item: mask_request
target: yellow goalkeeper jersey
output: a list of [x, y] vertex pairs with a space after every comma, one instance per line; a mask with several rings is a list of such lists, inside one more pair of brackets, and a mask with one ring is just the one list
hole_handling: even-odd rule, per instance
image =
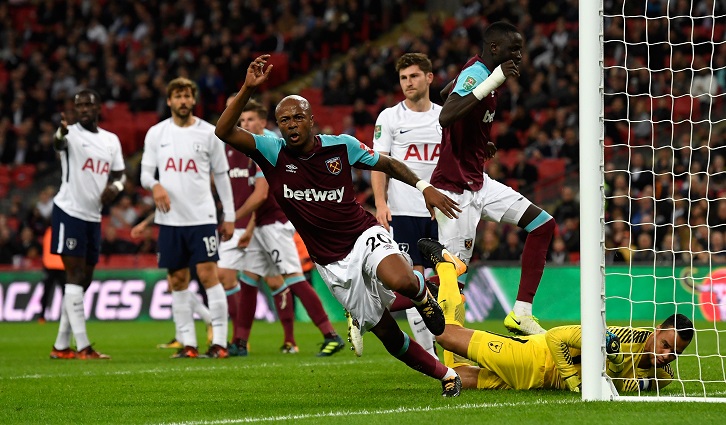
[[[478, 378], [478, 389], [503, 389], [566, 388], [557, 370], [552, 356], [545, 340], [545, 335], [538, 335], [521, 337], [515, 336], [509, 336], [483, 331], [476, 331], [472, 337], [468, 349], [468, 358], [474, 360], [480, 367]], [[470, 364], [460, 357], [453, 355], [454, 364], [449, 363], [451, 354], [445, 352], [445, 360], [450, 367], [466, 364]]]
[[[656, 388], [662, 388], [670, 383], [673, 378], [673, 371], [669, 364], [661, 368], [654, 368], [642, 369], [637, 366], [642, 358], [645, 343], [652, 331], [636, 328], [608, 326], [609, 331], [614, 333], [620, 338], [621, 344], [620, 352], [624, 354], [624, 362], [619, 368], [607, 361], [607, 374], [612, 378], [614, 386], [620, 393], [652, 390]], [[565, 379], [580, 372], [581, 326], [564, 326], [554, 328], [547, 332], [545, 336], [556, 366], [564, 380]]]
[[[473, 364], [468, 359], [474, 361], [480, 368], [477, 385], [479, 389], [532, 389], [536, 388], [569, 389], [563, 379], [580, 374], [581, 327], [573, 325], [553, 328], [545, 334], [529, 336], [509, 336], [483, 331], [476, 331], [473, 335], [468, 348], [467, 359], [449, 352], [444, 353], [445, 364], [450, 367]], [[619, 393], [653, 389], [667, 385], [674, 375], [669, 364], [662, 368], [639, 369], [637, 365], [643, 354], [644, 343], [652, 331], [623, 327], [607, 328], [621, 338], [621, 353], [626, 354], [622, 369], [615, 373], [608, 362], [608, 373]]]

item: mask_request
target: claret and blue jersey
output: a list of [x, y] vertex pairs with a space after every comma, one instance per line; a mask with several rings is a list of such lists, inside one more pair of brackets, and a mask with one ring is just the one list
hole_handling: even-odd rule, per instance
[[271, 192], [304, 241], [313, 261], [322, 265], [341, 260], [351, 251], [358, 237], [367, 229], [378, 224], [375, 218], [357, 202], [352, 181], [351, 167], [370, 169], [378, 162], [379, 154], [353, 137], [346, 135], [335, 136], [325, 135], [315, 136], [314, 147], [309, 154], [298, 156], [286, 148], [284, 139], [275, 137], [254, 135], [257, 149], [251, 155], [263, 172], [268, 182]]

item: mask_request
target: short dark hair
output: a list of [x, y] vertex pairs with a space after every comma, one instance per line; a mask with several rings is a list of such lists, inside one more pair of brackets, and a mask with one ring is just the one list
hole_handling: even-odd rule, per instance
[[433, 69], [432, 63], [429, 58], [425, 54], [421, 53], [406, 53], [399, 58], [396, 64], [396, 71], [398, 72], [402, 69], [404, 69], [414, 65], [418, 65], [421, 70], [425, 73], [431, 73]]
[[268, 110], [260, 103], [253, 99], [250, 99], [244, 107], [242, 112], [248, 112], [252, 111], [257, 113], [261, 119], [267, 119], [268, 114]]
[[686, 341], [692, 341], [694, 334], [694, 327], [692, 322], [689, 318], [682, 314], [673, 314], [664, 320], [660, 326], [661, 329], [675, 329], [677, 333], [679, 338]]
[[484, 43], [498, 42], [504, 37], [508, 35], [513, 33], [517, 34], [520, 33], [519, 29], [515, 26], [507, 22], [503, 21], [498, 21], [489, 25], [485, 30], [483, 36]]
[[99, 104], [101, 103], [101, 98], [99, 94], [96, 90], [88, 88], [83, 88], [76, 93], [73, 99], [75, 100], [76, 97], [84, 95], [92, 96], [94, 98], [94, 102], [92, 103]]
[[167, 99], [170, 99], [174, 91], [187, 89], [187, 88], [191, 89], [193, 99], [196, 99], [198, 89], [196, 83], [189, 79], [184, 77], [178, 77], [169, 82], [167, 86]]

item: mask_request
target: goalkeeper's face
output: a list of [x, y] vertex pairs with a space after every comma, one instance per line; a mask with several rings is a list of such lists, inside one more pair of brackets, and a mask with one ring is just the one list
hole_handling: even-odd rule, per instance
[[663, 329], [657, 328], [654, 334], [654, 346], [652, 350], [646, 350], [654, 353], [651, 361], [655, 367], [662, 367], [671, 362], [686, 349], [690, 342], [679, 337], [675, 329]]

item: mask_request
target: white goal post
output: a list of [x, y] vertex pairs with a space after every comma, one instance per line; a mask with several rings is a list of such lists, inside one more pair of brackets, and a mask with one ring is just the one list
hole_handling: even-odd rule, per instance
[[[720, 87], [716, 75], [726, 80], [725, 60], [716, 56], [726, 54], [726, 7], [721, 0], [695, 0], [683, 3], [675, 0], [612, 0], [620, 9], [616, 12], [606, 11], [602, 0], [579, 1], [579, 97], [581, 273], [582, 377], [582, 400], [726, 402], [726, 326], [719, 321], [726, 321], [726, 249], [710, 238], [714, 232], [726, 236], [726, 222], [715, 219], [715, 205], [726, 204], [726, 189], [708, 191], [717, 179], [726, 188], [726, 172], [722, 166], [714, 168], [714, 158], [726, 155], [713, 153], [712, 145], [723, 142], [726, 125], [726, 87]], [[668, 391], [619, 396], [605, 374], [605, 330], [608, 323], [606, 307], [615, 304], [630, 312], [630, 325], [652, 330], [671, 313], [682, 313], [694, 321], [694, 338], [687, 350], [672, 363], [676, 375]], [[627, 176], [627, 189], [615, 193], [605, 183], [609, 173]], [[621, 23], [622, 40], [615, 36], [617, 59], [608, 56], [608, 37], [613, 38], [612, 21]], [[628, 214], [608, 217], [608, 205], [621, 197]], [[614, 281], [630, 283], [630, 290], [614, 294], [606, 285]], [[613, 225], [625, 229], [622, 245], [612, 246]], [[669, 203], [665, 222], [656, 218], [660, 201]], [[644, 170], [653, 183], [636, 186], [636, 179]], [[677, 223], [678, 203], [686, 203], [686, 218]], [[694, 219], [695, 209], [705, 202], [705, 219]], [[611, 112], [617, 96], [623, 112], [615, 118]], [[652, 38], [650, 31], [666, 22], [667, 27], [658, 33], [665, 36]], [[652, 203], [651, 217], [641, 213], [636, 221], [634, 210], [645, 210]], [[654, 194], [657, 184], [667, 187], [666, 196]], [[653, 289], [651, 298], [642, 298], [644, 284]], [[612, 267], [612, 257], [620, 255], [621, 267]], [[614, 141], [607, 136], [616, 127], [620, 136]], [[677, 161], [686, 162], [685, 171], [676, 169]], [[688, 373], [682, 372], [680, 363], [688, 362]], [[644, 37], [632, 37], [635, 27]], [[699, 149], [706, 162], [696, 160]], [[719, 279], [723, 294], [715, 290]], [[636, 237], [646, 232], [651, 239]], [[680, 185], [683, 195], [674, 189]], [[655, 51], [661, 58], [650, 57]], [[691, 55], [681, 53], [690, 48]]]

